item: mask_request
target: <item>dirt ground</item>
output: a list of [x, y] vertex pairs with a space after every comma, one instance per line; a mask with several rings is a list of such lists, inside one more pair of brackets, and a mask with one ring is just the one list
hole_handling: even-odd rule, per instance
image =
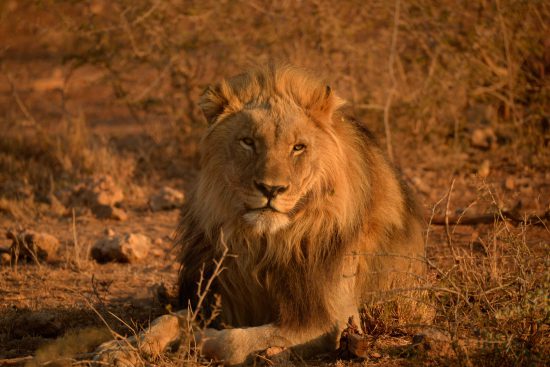
[[[2, 234], [18, 227], [48, 233], [59, 239], [60, 247], [51, 261], [13, 263], [5, 252], [0, 268], [0, 366], [25, 365], [38, 350], [58, 338], [90, 327], [109, 328], [128, 336], [177, 304], [174, 299], [178, 266], [171, 239], [178, 220], [179, 209], [152, 211], [148, 199], [166, 185], [186, 193], [197, 169], [197, 141], [204, 128], [202, 122], [134, 106], [121, 100], [108, 68], [85, 62], [76, 67], [64, 61], [70, 47], [63, 43], [67, 36], [57, 26], [48, 28], [55, 16], [43, 8], [7, 1], [1, 6], [4, 23], [0, 28], [0, 164], [0, 249], [8, 249], [12, 242]], [[294, 361], [298, 364], [404, 366], [421, 365], [544, 365], [549, 362], [550, 340], [548, 293], [550, 281], [549, 270], [550, 149], [547, 96], [524, 104], [534, 112], [535, 102], [543, 105], [540, 125], [506, 123], [506, 105], [492, 108], [490, 103], [471, 104], [458, 113], [470, 116], [471, 124], [440, 133], [437, 123], [419, 116], [419, 130], [435, 123], [433, 130], [417, 133], [402, 121], [415, 120], [408, 104], [395, 102], [395, 117], [392, 135], [394, 159], [418, 196], [426, 215], [427, 253], [437, 306], [436, 326], [452, 338], [444, 350], [433, 350], [422, 353], [405, 353], [413, 336], [396, 333], [378, 336], [368, 357], [341, 360], [341, 355], [330, 354], [311, 361]], [[70, 201], [76, 186], [97, 175], [113, 176], [125, 195], [119, 206], [128, 214], [125, 220], [99, 219], [85, 206]], [[133, 263], [98, 263], [89, 256], [89, 248], [110, 229], [116, 234], [141, 233], [151, 238], [154, 248], [146, 259]], [[351, 111], [368, 122], [382, 142], [386, 142], [380, 109], [360, 113], [361, 99], [347, 96], [352, 102]], [[68, 352], [58, 352], [72, 358], [90, 352], [106, 335], [101, 333]], [[131, 74], [154, 79], [154, 72], [146, 69]], [[473, 225], [453, 225], [455, 219], [473, 218]], [[443, 289], [455, 289], [456, 298], [438, 293]], [[21, 25], [22, 19], [30, 19], [36, 28]], [[68, 6], [68, 14], [79, 12], [78, 6]], [[498, 115], [499, 122], [479, 123]], [[492, 219], [487, 222], [478, 218], [488, 213]], [[65, 8], [64, 4], [55, 3], [51, 9]], [[445, 212], [452, 224], [444, 226]], [[379, 28], [392, 30], [385, 22]], [[166, 99], [166, 104], [183, 102]], [[234, 72], [230, 66], [222, 74]]]

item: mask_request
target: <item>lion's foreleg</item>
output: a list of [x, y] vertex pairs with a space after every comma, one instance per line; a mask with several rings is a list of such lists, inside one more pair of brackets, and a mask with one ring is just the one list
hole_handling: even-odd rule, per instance
[[323, 330], [318, 328], [302, 329], [298, 331], [285, 330], [273, 324], [268, 324], [257, 327], [228, 329], [221, 330], [207, 329], [201, 332], [196, 338], [201, 340], [202, 344], [201, 353], [207, 357], [221, 360], [227, 365], [235, 365], [244, 363], [249, 357], [253, 357], [255, 352], [259, 352], [271, 347], [291, 348], [300, 355], [305, 356], [332, 349], [336, 346], [337, 338], [339, 334], [337, 324], [327, 330]]
[[182, 339], [185, 329], [185, 323], [187, 319], [187, 311], [180, 311], [179, 313], [164, 315], [154, 320], [148, 328], [142, 332], [132, 337], [127, 338], [123, 340], [114, 340], [101, 344], [96, 350], [95, 362], [118, 366], [129, 366], [138, 364], [142, 356], [149, 358], [153, 358], [158, 356], [165, 351], [167, 347], [177, 342]]

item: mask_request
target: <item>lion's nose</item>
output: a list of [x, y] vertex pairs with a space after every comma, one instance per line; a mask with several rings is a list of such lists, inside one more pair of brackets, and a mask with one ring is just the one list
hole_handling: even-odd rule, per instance
[[257, 189], [264, 195], [269, 199], [275, 198], [277, 195], [281, 194], [286, 191], [287, 191], [288, 187], [289, 186], [277, 185], [269, 185], [265, 183], [261, 182], [254, 181], [254, 184]]

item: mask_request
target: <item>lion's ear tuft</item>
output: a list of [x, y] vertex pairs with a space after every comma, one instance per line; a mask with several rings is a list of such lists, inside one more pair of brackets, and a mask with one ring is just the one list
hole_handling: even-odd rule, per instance
[[209, 124], [212, 124], [216, 119], [224, 110], [228, 103], [228, 99], [224, 97], [220, 85], [214, 85], [208, 87], [204, 92], [200, 98], [199, 105]]
[[335, 94], [330, 86], [326, 85], [321, 94], [321, 97], [316, 100], [312, 104], [310, 108], [310, 113], [317, 118], [321, 120], [326, 120], [330, 121], [334, 112], [344, 105], [347, 102]]

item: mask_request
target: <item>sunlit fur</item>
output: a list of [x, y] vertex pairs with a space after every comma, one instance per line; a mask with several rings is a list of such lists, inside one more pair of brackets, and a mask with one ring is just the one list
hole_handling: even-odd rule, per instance
[[[201, 144], [201, 170], [184, 209], [177, 239], [181, 251], [180, 294], [183, 302], [196, 301], [197, 283], [204, 263], [207, 277], [215, 260], [220, 257], [226, 245], [231, 256], [225, 259], [225, 269], [214, 283], [213, 292], [222, 295], [222, 323], [236, 327], [271, 323], [296, 331], [314, 324], [329, 323], [339, 306], [337, 287], [342, 276], [354, 277], [353, 286], [343, 291], [353, 293], [358, 308], [386, 298], [386, 291], [416, 286], [424, 271], [424, 246], [416, 206], [409, 192], [366, 128], [346, 118], [338, 110], [344, 103], [327, 85], [307, 71], [286, 65], [269, 65], [223, 81], [205, 92], [200, 104], [210, 125]], [[288, 190], [278, 196], [274, 204], [280, 212], [247, 210], [265, 205], [266, 199], [253, 185], [254, 180], [288, 184]], [[406, 322], [421, 317], [424, 310], [410, 299], [411, 295], [396, 297], [391, 293], [393, 314]], [[258, 148], [252, 151], [239, 142], [243, 133], [253, 135]], [[304, 153], [294, 153], [291, 148], [305, 138], [309, 142]]]

